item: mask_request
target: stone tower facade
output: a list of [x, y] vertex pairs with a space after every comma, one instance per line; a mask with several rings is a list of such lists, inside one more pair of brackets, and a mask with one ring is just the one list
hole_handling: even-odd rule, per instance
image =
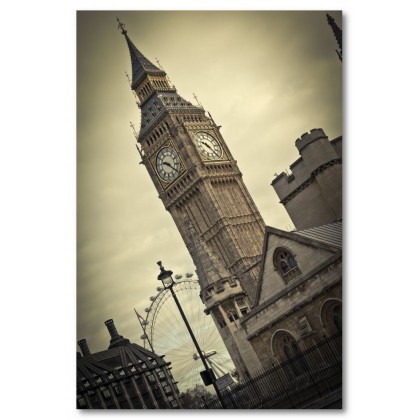
[[142, 159], [166, 209], [171, 214], [182, 237], [191, 254], [191, 237], [185, 223], [185, 217], [188, 217], [197, 233], [230, 274], [236, 275], [252, 305], [255, 296], [258, 274], [258, 267], [263, 245], [265, 225], [242, 179], [242, 175], [218, 127], [210, 116], [206, 115], [204, 109], [193, 105], [181, 97], [169, 81], [165, 72], [151, 63], [135, 46], [127, 34], [124, 25], [120, 24], [121, 31], [126, 39], [130, 54], [132, 67], [132, 78], [131, 87], [139, 99], [138, 105], [141, 111], [141, 124], [137, 146]]
[[297, 230], [305, 229], [341, 220], [342, 216], [342, 136], [330, 141], [324, 131], [320, 128], [303, 134], [295, 143], [301, 157], [290, 166], [291, 174], [283, 172], [272, 181], [272, 185], [294, 224]]
[[262, 368], [261, 362], [247, 338], [245, 329], [241, 328], [240, 321], [251, 311], [251, 304], [249, 299], [237, 277], [230, 274], [224, 267], [217, 256], [213, 254], [204, 241], [197, 233], [190, 220], [186, 217], [186, 225], [189, 231], [191, 240], [191, 254], [196, 265], [201, 290], [200, 296], [206, 307], [206, 313], [211, 315], [214, 321], [240, 377], [245, 378]]

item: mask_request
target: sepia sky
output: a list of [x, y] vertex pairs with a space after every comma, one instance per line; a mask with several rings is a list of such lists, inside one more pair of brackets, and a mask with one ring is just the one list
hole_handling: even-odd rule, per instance
[[[149, 297], [156, 294], [158, 268], [155, 262], [162, 260], [166, 268], [180, 274], [194, 271], [194, 266], [170, 215], [164, 208], [144, 166], [140, 164], [130, 120], [139, 131], [140, 115], [124, 72], [132, 74], [128, 49], [124, 38], [117, 29], [116, 15], [124, 23], [131, 39], [140, 51], [152, 62], [157, 58], [182, 97], [195, 105], [194, 92], [205, 109], [211, 113], [242, 172], [244, 180], [266, 224], [289, 231], [293, 226], [270, 184], [275, 174], [283, 171], [299, 157], [293, 142], [304, 132], [321, 127], [331, 139], [342, 134], [342, 66], [335, 52], [337, 44], [323, 12], [78, 12], [77, 19], [77, 339], [86, 338], [92, 353], [107, 348], [110, 338], [103, 321], [113, 317], [119, 333], [139, 344], [141, 332], [133, 308], [142, 313], [150, 303]], [[329, 12], [341, 28], [341, 12]]]

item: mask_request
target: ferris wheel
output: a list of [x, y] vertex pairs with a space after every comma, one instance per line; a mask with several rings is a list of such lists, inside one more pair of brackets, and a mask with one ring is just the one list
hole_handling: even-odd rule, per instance
[[[135, 310], [143, 330], [143, 346], [160, 355], [164, 355], [166, 361], [171, 362], [173, 376], [178, 381], [178, 385], [181, 391], [192, 388], [197, 384], [203, 384], [200, 373], [204, 368], [196, 349], [169, 290], [159, 286], [157, 295], [150, 297], [151, 305], [145, 309], [146, 315], [142, 316]], [[175, 284], [172, 288], [175, 292], [204, 356], [214, 372], [216, 377], [220, 377], [227, 373], [234, 373], [234, 366], [211, 316], [204, 313], [205, 307], [199, 296], [200, 287], [197, 279], [192, 279], [192, 274], [187, 273], [184, 279], [181, 275], [175, 276]]]

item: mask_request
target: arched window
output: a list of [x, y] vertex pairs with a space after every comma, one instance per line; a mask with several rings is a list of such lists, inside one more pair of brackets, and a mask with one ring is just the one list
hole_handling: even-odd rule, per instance
[[292, 280], [302, 274], [299, 268], [296, 260], [294, 255], [290, 251], [285, 248], [279, 248], [274, 251], [273, 258], [273, 264], [276, 271], [278, 271], [281, 276], [287, 284]]
[[280, 362], [284, 364], [284, 370], [287, 376], [291, 379], [302, 374], [308, 370], [308, 365], [305, 358], [300, 349], [298, 344], [291, 334], [286, 331], [276, 331], [272, 340], [272, 351], [276, 359]]
[[322, 323], [324, 327], [328, 334], [333, 335], [342, 332], [342, 303], [337, 299], [327, 299], [323, 304], [321, 310], [321, 317]]

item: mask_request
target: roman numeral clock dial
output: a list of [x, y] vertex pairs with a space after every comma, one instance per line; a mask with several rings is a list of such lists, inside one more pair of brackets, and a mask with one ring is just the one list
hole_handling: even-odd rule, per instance
[[181, 169], [181, 163], [180, 158], [174, 148], [168, 146], [162, 148], [158, 153], [156, 157], [156, 168], [159, 178], [164, 181], [170, 182], [176, 179], [180, 173]]
[[222, 158], [223, 152], [222, 148], [219, 142], [212, 136], [206, 132], [197, 132], [194, 137], [194, 142], [198, 150], [205, 159], [210, 160], [219, 160]]

